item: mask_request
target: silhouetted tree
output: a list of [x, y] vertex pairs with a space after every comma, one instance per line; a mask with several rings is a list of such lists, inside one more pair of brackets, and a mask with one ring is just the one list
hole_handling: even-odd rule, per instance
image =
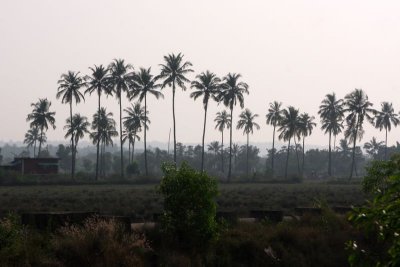
[[303, 138], [302, 153], [302, 168], [301, 173], [303, 176], [304, 170], [305, 150], [305, 137], [311, 135], [313, 129], [316, 125], [317, 124], [312, 121], [316, 118], [313, 116], [310, 117], [308, 113], [304, 113], [299, 116], [299, 128], [300, 134]]
[[65, 138], [72, 136], [74, 136], [74, 147], [72, 147], [72, 162], [76, 162], [77, 145], [78, 145], [79, 140], [83, 138], [85, 133], [89, 133], [88, 127], [89, 129], [90, 125], [90, 124], [85, 116], [81, 116], [78, 112], [78, 114], [74, 114], [72, 118], [72, 122], [69, 118], [66, 121], [67, 125], [63, 128], [67, 130], [67, 131], [65, 135]]
[[229, 159], [229, 163], [228, 182], [229, 182], [231, 178], [232, 164], [232, 135], [233, 121], [232, 123], [233, 115], [233, 108], [238, 101], [241, 108], [245, 107], [244, 106], [244, 95], [242, 94], [248, 93], [248, 85], [243, 82], [238, 82], [242, 75], [234, 73], [228, 73], [228, 75], [223, 78], [223, 82], [221, 85], [221, 90], [218, 97], [220, 101], [221, 101], [229, 108], [231, 112], [230, 117], [231, 117], [230, 138]]
[[172, 87], [173, 93], [172, 101], [173, 121], [174, 145], [174, 161], [176, 165], [176, 131], [175, 106], [175, 90], [176, 86], [180, 87], [182, 90], [186, 90], [185, 82], [190, 82], [186, 76], [189, 72], [193, 72], [193, 70], [189, 68], [193, 65], [189, 61], [183, 62], [183, 54], [179, 53], [178, 55], [172, 54], [167, 55], [169, 56], [164, 56], [165, 64], [160, 64], [161, 68], [161, 73], [155, 79], [163, 79], [162, 88], [164, 88], [167, 86]]
[[273, 125], [273, 139], [271, 157], [271, 162], [272, 176], [274, 176], [274, 167], [275, 141], [275, 134], [276, 126], [278, 126], [282, 117], [282, 108], [281, 110], [282, 103], [275, 101], [274, 102], [269, 104], [269, 107], [268, 112], [266, 115], [266, 123], [270, 125]]
[[231, 119], [229, 114], [224, 110], [222, 112], [218, 112], [216, 113], [216, 117], [214, 120], [216, 123], [215, 129], [218, 129], [221, 133], [222, 137], [221, 142], [221, 169], [223, 174], [224, 172], [224, 137], [223, 133], [225, 128], [230, 128]]
[[39, 142], [40, 136], [38, 127], [34, 127], [30, 129], [29, 129], [25, 135], [24, 144], [27, 144], [28, 148], [33, 146], [34, 151], [33, 152], [33, 157], [36, 157], [36, 144], [38, 140]]

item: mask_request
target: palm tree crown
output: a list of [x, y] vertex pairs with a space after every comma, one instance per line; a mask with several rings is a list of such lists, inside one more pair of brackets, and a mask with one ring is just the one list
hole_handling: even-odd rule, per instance
[[58, 82], [59, 85], [57, 94], [56, 95], [57, 99], [61, 97], [62, 97], [62, 103], [71, 103], [74, 99], [76, 103], [80, 103], [81, 100], [85, 100], [83, 95], [79, 90], [85, 85], [84, 80], [80, 76], [80, 72], [67, 71], [69, 72], [61, 75], [61, 79]]
[[398, 114], [395, 113], [394, 110], [392, 103], [387, 102], [383, 102], [382, 104], [381, 102], [381, 111], [375, 111], [375, 127], [382, 131], [382, 129], [385, 129], [385, 161], [387, 158], [387, 133], [391, 131], [391, 129], [392, 123], [396, 128], [400, 121], [398, 117]]
[[239, 116], [239, 120], [237, 125], [237, 129], [243, 129], [243, 134], [248, 134], [253, 133], [254, 128], [259, 129], [260, 129], [260, 127], [258, 123], [254, 122], [254, 120], [257, 116], [258, 118], [258, 114], [253, 114], [250, 110], [246, 108]]

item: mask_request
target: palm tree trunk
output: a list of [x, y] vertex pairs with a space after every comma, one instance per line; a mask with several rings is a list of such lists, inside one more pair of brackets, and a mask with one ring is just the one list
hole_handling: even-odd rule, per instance
[[204, 121], [203, 129], [202, 144], [202, 154], [201, 169], [202, 173], [204, 170], [204, 154], [205, 146], [204, 148], [205, 134], [206, 125], [207, 111], [207, 107], [208, 103], [207, 102], [205, 106]]
[[43, 126], [42, 124], [41, 129], [39, 144], [39, 148], [37, 156], [38, 158], [40, 155], [41, 149], [43, 137]]
[[332, 176], [331, 168], [332, 164], [331, 149], [331, 129], [329, 132], [329, 152], [328, 167], [328, 175], [331, 176]]
[[249, 133], [247, 133], [247, 139], [246, 154], [246, 173], [247, 179], [251, 180], [249, 178]]
[[[97, 145], [96, 160], [96, 173], [95, 178], [96, 182], [98, 180], [99, 164], [99, 155], [100, 137], [100, 123], [98, 123], [97, 133], [98, 135]], [[98, 93], [98, 115], [100, 115], [101, 104], [100, 101], [101, 96], [100, 93]], [[97, 91], [100, 92], [99, 90]]]
[[304, 173], [304, 169], [305, 153], [305, 136], [303, 136], [303, 140], [302, 155], [302, 164], [301, 175], [303, 178]]
[[355, 149], [356, 145], [357, 131], [356, 132], [354, 137], [353, 146], [352, 157], [351, 170], [349, 178], [350, 181], [352, 179], [354, 167], [355, 159]]
[[131, 162], [131, 141], [128, 137], [128, 166]]
[[287, 179], [288, 165], [289, 159], [290, 143], [290, 137], [289, 139], [287, 151], [286, 167], [285, 168], [285, 179]]
[[233, 122], [232, 117], [233, 119], [233, 108], [232, 104], [230, 108], [231, 112], [231, 117], [230, 134], [230, 141], [229, 158], [229, 165], [228, 178], [228, 182], [230, 182], [231, 177], [232, 161], [232, 134]]
[[120, 128], [120, 151], [121, 169], [121, 177], [123, 180], [124, 175], [123, 158], [123, 149], [122, 132], [122, 105], [121, 90], [119, 90], [119, 98], [120, 116], [120, 126], [119, 124]]
[[35, 158], [36, 157], [35, 153], [36, 155], [36, 139], [34, 142], [34, 153], [33, 157]]
[[271, 163], [272, 173], [272, 177], [274, 177], [274, 160], [275, 150], [274, 145], [275, 137], [276, 123], [274, 123], [273, 133], [273, 137], [272, 152], [272, 159]]
[[135, 135], [133, 140], [132, 149], [132, 160], [134, 160], [134, 154], [135, 144], [136, 132], [135, 130]]
[[175, 112], [175, 81], [173, 81], [173, 99], [172, 103], [173, 115], [173, 121], [174, 143], [174, 161], [175, 167], [177, 163], [176, 156], [176, 129]]
[[144, 145], [145, 161], [145, 170], [146, 176], [148, 176], [148, 172], [147, 157], [147, 146], [146, 142], [147, 122], [147, 102], [146, 93], [144, 97], [145, 103], [145, 117], [144, 134]]
[[384, 129], [386, 130], [385, 137], [385, 162], [387, 159], [387, 128]]
[[[71, 151], [72, 155], [71, 170], [71, 178], [74, 179], [75, 169], [75, 160], [74, 137], [74, 129], [73, 129], [72, 128], [71, 140]], [[72, 99], [70, 102], [70, 123], [71, 129], [72, 127]]]
[[295, 148], [297, 163], [298, 171], [299, 176], [300, 174], [300, 168], [299, 157], [297, 148], [296, 137], [294, 137]]
[[224, 139], [223, 130], [221, 131], [222, 135], [222, 139], [221, 152], [221, 163], [222, 173], [224, 173]]

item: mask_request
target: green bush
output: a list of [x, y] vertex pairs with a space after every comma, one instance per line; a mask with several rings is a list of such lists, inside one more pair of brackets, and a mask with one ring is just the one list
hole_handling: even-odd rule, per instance
[[377, 161], [372, 163], [368, 169], [368, 174], [365, 178], [363, 184], [365, 190], [373, 195], [373, 200], [367, 202], [367, 204], [354, 210], [348, 219], [363, 233], [364, 237], [358, 240], [352, 240], [347, 243], [350, 252], [349, 259], [351, 266], [400, 266], [400, 199], [399, 195], [400, 189], [400, 155], [395, 155], [390, 161], [386, 162]]
[[216, 240], [217, 234], [216, 209], [215, 199], [218, 193], [217, 184], [217, 180], [204, 173], [196, 171], [183, 162], [179, 169], [173, 164], [163, 164], [162, 169], [165, 175], [160, 184], [159, 191], [164, 196], [164, 210], [161, 222], [161, 228], [167, 239], [174, 245], [183, 250], [192, 254], [202, 253], [207, 250], [212, 241]]

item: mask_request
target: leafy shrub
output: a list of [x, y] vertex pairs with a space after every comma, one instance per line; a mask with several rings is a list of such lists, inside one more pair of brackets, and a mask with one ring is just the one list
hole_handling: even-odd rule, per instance
[[175, 245], [184, 250], [191, 253], [204, 252], [208, 247], [212, 241], [216, 239], [217, 235], [216, 208], [215, 199], [218, 193], [216, 180], [205, 173], [198, 172], [183, 162], [179, 169], [173, 164], [165, 164], [161, 167], [165, 175], [160, 184], [159, 191], [164, 196], [164, 211], [161, 222], [162, 229], [167, 238]]
[[348, 219], [364, 233], [363, 238], [358, 240], [350, 240], [347, 245], [350, 252], [349, 261], [352, 266], [400, 266], [400, 200], [399, 196], [400, 188], [400, 155], [395, 155], [390, 161], [386, 162], [377, 161], [372, 163], [368, 170], [368, 174], [365, 178], [363, 184], [365, 190], [373, 195], [373, 200], [367, 202], [367, 204], [354, 210]]

